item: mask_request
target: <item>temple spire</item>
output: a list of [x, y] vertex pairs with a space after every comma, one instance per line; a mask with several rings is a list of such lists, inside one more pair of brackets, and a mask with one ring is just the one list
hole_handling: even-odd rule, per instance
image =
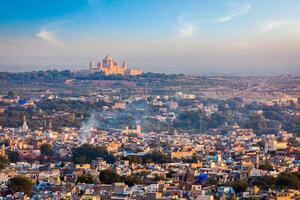
[[22, 131], [28, 131], [29, 129], [28, 125], [27, 124], [26, 117], [24, 114], [23, 119], [23, 123], [22, 128], [21, 126]]

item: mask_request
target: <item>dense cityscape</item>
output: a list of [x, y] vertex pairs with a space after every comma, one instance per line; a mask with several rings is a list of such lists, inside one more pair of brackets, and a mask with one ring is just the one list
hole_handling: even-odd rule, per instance
[[103, 0], [0, 0], [0, 200], [300, 200], [300, 0]]
[[[206, 77], [177, 74], [142, 73], [137, 75], [122, 74], [117, 70], [113, 72], [107, 65], [109, 75], [100, 70], [95, 72], [93, 68], [81, 71], [43, 71], [19, 73], [0, 72], [1, 91], [0, 102], [0, 139], [1, 143], [0, 178], [2, 199], [152, 199], [292, 199], [300, 196], [300, 106], [299, 102], [300, 88], [300, 76], [254, 77], [238, 77], [214, 76]], [[114, 62], [109, 56], [102, 61]]]

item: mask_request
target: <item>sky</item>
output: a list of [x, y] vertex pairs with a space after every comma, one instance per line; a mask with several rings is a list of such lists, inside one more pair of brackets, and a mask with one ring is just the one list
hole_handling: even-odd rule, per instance
[[144, 71], [171, 73], [202, 74], [226, 74], [261, 75], [300, 74], [300, 0], [172, 0], [28, 0], [0, 0], [0, 71], [26, 71], [52, 69], [87, 69], [90, 61], [98, 62], [108, 53], [119, 62], [124, 60], [132, 67], [139, 67]]

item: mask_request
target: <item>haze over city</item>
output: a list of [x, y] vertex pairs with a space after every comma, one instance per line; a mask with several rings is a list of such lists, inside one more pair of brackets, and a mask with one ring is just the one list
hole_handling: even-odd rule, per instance
[[0, 0], [0, 200], [202, 200], [300, 200], [300, 11], [300, 0], [47, 0]]
[[236, 1], [200, 0], [75, 0], [54, 1], [46, 0], [42, 1], [34, 0], [20, 1], [2, 0], [0, 8], [0, 71], [26, 71], [52, 69], [86, 69], [90, 60], [98, 60], [108, 53], [113, 55], [119, 60], [126, 60], [129, 66], [138, 67], [145, 71], [163, 72], [167, 73], [206, 74], [270, 75], [285, 74], [300, 74], [300, 59], [299, 55], [300, 47], [300, 2], [296, 0], [275, 1], [269, 0]]

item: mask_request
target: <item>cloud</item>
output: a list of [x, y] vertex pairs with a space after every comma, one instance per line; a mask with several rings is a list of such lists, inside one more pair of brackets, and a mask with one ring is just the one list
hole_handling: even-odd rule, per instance
[[270, 21], [265, 23], [263, 26], [263, 28], [258, 32], [261, 33], [262, 33], [270, 31], [281, 26], [296, 24], [297, 23], [296, 21], [280, 20], [273, 20], [275, 21]]
[[63, 44], [62, 42], [58, 40], [56, 35], [55, 32], [53, 32], [45, 30], [42, 29], [41, 31], [36, 34], [38, 37], [49, 43], [53, 45], [62, 46]]
[[200, 19], [196, 19], [195, 15], [197, 14], [195, 12], [191, 12], [185, 13], [179, 16], [178, 19], [179, 27], [177, 30], [177, 36], [181, 37], [185, 37], [192, 36], [197, 28], [197, 24], [205, 22], [212, 23], [221, 23], [229, 21], [238, 16], [245, 14], [250, 11], [251, 7], [251, 5], [247, 3], [247, 4], [240, 5], [242, 4], [231, 4], [234, 8], [234, 10], [228, 15], [215, 20]]
[[187, 19], [190, 17], [196, 14], [193, 12], [188, 12], [190, 13], [185, 13], [179, 16], [178, 19], [179, 27], [177, 31], [178, 32], [177, 35], [181, 37], [187, 37], [193, 35], [194, 32], [196, 28], [196, 25]]
[[[38, 37], [42, 39], [50, 44], [58, 46], [63, 46], [63, 42], [60, 41], [57, 36], [58, 28], [63, 24], [71, 22], [71, 20], [61, 20], [63, 21], [59, 21], [51, 23], [42, 28], [36, 35]], [[61, 29], [60, 30], [61, 32]]]
[[225, 22], [230, 21], [234, 18], [241, 15], [245, 14], [250, 11], [251, 7], [251, 5], [247, 3], [248, 4], [240, 5], [233, 5], [237, 8], [228, 15], [220, 18], [216, 20], [215, 21], [215, 22], [220, 23], [221, 23]]
[[48, 24], [47, 28], [48, 27], [55, 27], [63, 24], [72, 22], [72, 20], [60, 20], [62, 21], [58, 21]]
[[193, 35], [195, 28], [193, 25], [185, 25], [181, 27], [180, 27], [179, 31], [178, 29], [179, 35], [184, 36], [189, 36]]

